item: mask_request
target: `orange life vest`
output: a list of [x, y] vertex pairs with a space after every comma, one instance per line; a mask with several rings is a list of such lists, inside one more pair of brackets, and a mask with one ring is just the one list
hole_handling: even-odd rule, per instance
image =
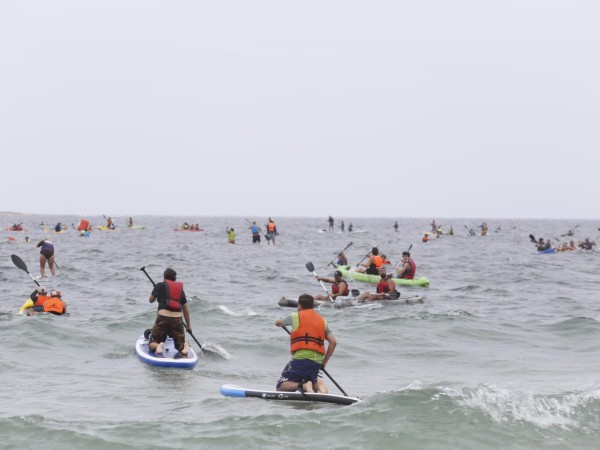
[[270, 233], [274, 233], [276, 229], [276, 227], [274, 223], [273, 222], [269, 222], [267, 225], [267, 231]]
[[298, 311], [298, 328], [292, 332], [290, 336], [291, 340], [291, 352], [293, 353], [299, 350], [312, 350], [325, 355], [325, 344], [324, 346], [326, 325], [325, 320], [317, 313], [312, 309]]
[[64, 304], [60, 298], [56, 297], [51, 297], [46, 295], [42, 295], [38, 294], [37, 299], [34, 305], [34, 310], [38, 312], [47, 312], [59, 315], [63, 314], [65, 309]]
[[375, 268], [378, 269], [385, 263], [385, 261], [381, 256], [377, 255], [376, 255], [372, 257], [372, 260], [375, 265]]

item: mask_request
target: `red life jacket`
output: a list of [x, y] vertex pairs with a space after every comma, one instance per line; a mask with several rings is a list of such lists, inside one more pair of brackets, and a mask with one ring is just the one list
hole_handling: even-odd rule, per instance
[[291, 333], [290, 338], [291, 345], [290, 350], [293, 353], [299, 350], [312, 350], [325, 355], [325, 344], [324, 346], [326, 325], [325, 320], [317, 313], [312, 309], [298, 311], [298, 328]]
[[416, 266], [415, 262], [411, 259], [410, 258], [407, 262], [409, 263], [410, 267], [409, 271], [402, 274], [401, 278], [404, 279], [414, 279], [415, 274], [416, 270]]
[[[340, 293], [339, 286], [339, 284], [338, 283], [334, 283], [332, 286], [332, 294], [336, 294]], [[343, 280], [339, 282], [341, 283], [345, 283], [346, 287], [342, 295], [347, 296], [349, 293], [349, 289], [348, 284], [344, 281]]]
[[182, 312], [182, 307], [181, 298], [183, 290], [183, 283], [169, 280], [164, 280], [166, 287], [166, 305], [168, 310], [175, 312]]
[[388, 293], [390, 290], [388, 281], [384, 279], [383, 279], [376, 285], [377, 293]]

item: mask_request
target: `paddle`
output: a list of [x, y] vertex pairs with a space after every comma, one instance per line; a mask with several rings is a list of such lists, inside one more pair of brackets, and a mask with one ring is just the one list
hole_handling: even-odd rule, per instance
[[[325, 368], [321, 366], [321, 369], [336, 386], [344, 395], [345, 396], [347, 397], [348, 395], [341, 387], [331, 376], [326, 370]], [[282, 328], [289, 334], [287, 335], [291, 335], [290, 331], [288, 330], [286, 326], [282, 326]]]
[[529, 234], [529, 236], [531, 243], [537, 244], [538, 242], [535, 238], [533, 234]]
[[26, 265], [22, 259], [18, 256], [12, 253], [11, 257], [12, 261], [15, 265], [18, 268], [26, 272], [36, 284], [37, 286], [41, 286], [40, 285], [36, 279], [30, 274]]
[[[353, 245], [353, 242], [350, 242], [343, 250], [337, 253], [337, 255], [338, 255], [346, 251], [347, 249], [348, 248]], [[333, 267], [337, 267], [333, 264], [335, 260], [335, 257], [331, 262], [330, 261], [326, 267], [330, 266], [328, 265], [333, 265]]]
[[[188, 328], [186, 323], [185, 322], [182, 317], [182, 321], [185, 327], [187, 332], [190, 334], [201, 350], [205, 350], [193, 334]], [[148, 278], [153, 285], [154, 286], [156, 286], [156, 284], [150, 276], [145, 269], [145, 266], [144, 266], [140, 268]]]
[[[354, 268], [355, 271], [363, 261], [370, 256], [371, 252], [367, 253], [361, 260], [362, 261], [359, 261]], [[375, 245], [375, 247], [378, 247], [378, 245]]]
[[[312, 262], [309, 262], [305, 265], [308, 271], [313, 273], [316, 279], [317, 278], [318, 280], [318, 276], [314, 270], [314, 266]], [[322, 281], [319, 280], [319, 282], [331, 301], [331, 302], [335, 302], [335, 301], [331, 296], [327, 290], [325, 286]]]

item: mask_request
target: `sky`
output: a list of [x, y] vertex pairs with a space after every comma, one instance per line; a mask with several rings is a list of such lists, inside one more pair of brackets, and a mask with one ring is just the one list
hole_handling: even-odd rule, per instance
[[600, 143], [600, 1], [506, 0], [498, 3], [476, 0], [287, 2], [283, 1], [195, 1], [32, 0], [0, 3], [0, 145], [2, 156], [0, 211], [49, 214], [303, 216], [365, 217], [598, 218]]

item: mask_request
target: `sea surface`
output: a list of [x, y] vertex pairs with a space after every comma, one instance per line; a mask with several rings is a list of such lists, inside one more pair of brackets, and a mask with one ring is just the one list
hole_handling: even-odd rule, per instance
[[[115, 218], [116, 231], [95, 231], [86, 239], [72, 229], [56, 235], [38, 224], [77, 224], [80, 217], [1, 213], [0, 242], [0, 448], [89, 449], [169, 448], [328, 449], [597, 449], [600, 445], [600, 255], [596, 251], [537, 255], [527, 236], [554, 238], [577, 225], [575, 239], [598, 238], [598, 221], [489, 220], [489, 236], [468, 236], [466, 227], [477, 227], [483, 220], [437, 218], [446, 230], [453, 225], [456, 235], [420, 242], [432, 219], [398, 218], [399, 232], [393, 230], [394, 219], [343, 218], [356, 232], [324, 232], [327, 218], [274, 218], [280, 232], [276, 245], [253, 245], [245, 217], [133, 217], [144, 229], [127, 229], [124, 217]], [[411, 244], [418, 275], [430, 278], [430, 288], [401, 288], [402, 295], [424, 294], [423, 304], [383, 306], [378, 304], [343, 309], [321, 308], [339, 343], [326, 370], [349, 395], [364, 399], [353, 406], [284, 403], [220, 396], [219, 389], [224, 383], [271, 390], [289, 358], [289, 336], [273, 322], [294, 310], [277, 306], [280, 297], [297, 298], [301, 293], [321, 294], [323, 289], [304, 265], [310, 261], [319, 275], [332, 275], [331, 259], [351, 241], [347, 254], [351, 264], [357, 264], [375, 244], [394, 264]], [[142, 364], [134, 355], [134, 342], [154, 321], [157, 307], [147, 302], [152, 286], [140, 268], [144, 266], [156, 282], [166, 267], [174, 267], [190, 301], [192, 333], [208, 351], [193, 370], [158, 368]], [[30, 277], [11, 263], [11, 253], [22, 257], [33, 277], [39, 275], [37, 241], [50, 235], [60, 269], [55, 278], [41, 280], [46, 287], [60, 289], [69, 306], [70, 317], [20, 317], [16, 312], [36, 286]], [[206, 229], [198, 234], [173, 231], [186, 219]], [[227, 243], [226, 225], [234, 227], [238, 235], [235, 246]], [[6, 228], [21, 221], [26, 231], [10, 233]], [[351, 280], [350, 287], [365, 291], [374, 287]], [[86, 217], [95, 225], [105, 225], [103, 217]], [[339, 393], [328, 377], [324, 377], [332, 393]], [[247, 218], [265, 224], [267, 218]]]

